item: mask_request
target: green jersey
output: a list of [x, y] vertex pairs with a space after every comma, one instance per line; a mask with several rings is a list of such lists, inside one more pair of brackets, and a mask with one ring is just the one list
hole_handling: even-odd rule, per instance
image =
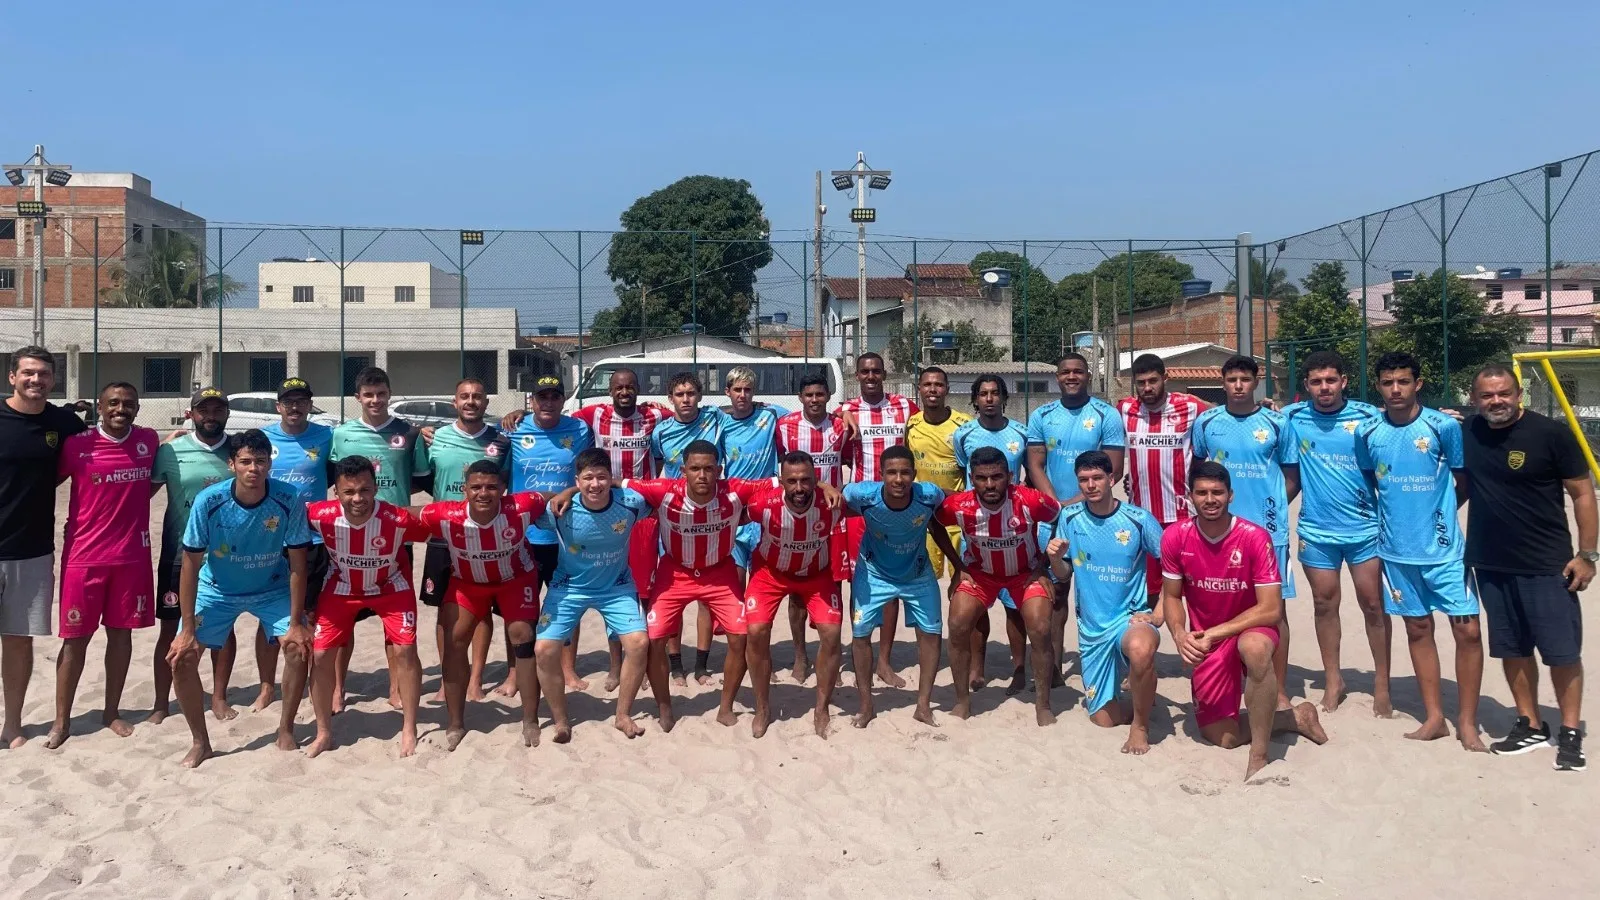
[[433, 474], [431, 493], [436, 501], [464, 499], [465, 469], [472, 464], [486, 459], [497, 464], [503, 473], [509, 470], [510, 454], [510, 440], [499, 429], [486, 424], [475, 434], [468, 434], [454, 422], [436, 429], [432, 444], [426, 446], [427, 465]]
[[363, 456], [372, 461], [376, 470], [377, 499], [402, 507], [410, 506], [412, 476], [429, 472], [428, 460], [421, 441], [409, 422], [392, 416], [384, 425], [375, 428], [358, 419], [349, 420], [334, 428], [330, 460], [335, 462], [350, 456]]
[[179, 542], [186, 528], [195, 499], [201, 491], [233, 476], [227, 464], [226, 438], [213, 447], [205, 444], [191, 431], [157, 447], [152, 474], [152, 483], [166, 485], [167, 500], [163, 524], [163, 544]]

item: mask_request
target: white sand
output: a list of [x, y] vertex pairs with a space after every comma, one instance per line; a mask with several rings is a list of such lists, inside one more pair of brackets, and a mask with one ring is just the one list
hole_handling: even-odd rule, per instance
[[[520, 746], [516, 708], [492, 700], [469, 709], [470, 735], [454, 755], [443, 750], [443, 707], [425, 704], [419, 753], [408, 761], [395, 756], [399, 714], [386, 706], [380, 625], [372, 619], [359, 626], [350, 709], [335, 720], [340, 747], [313, 761], [271, 747], [279, 706], [254, 714], [253, 620], [241, 620], [232, 701], [241, 713], [232, 723], [209, 721], [218, 756], [193, 772], [179, 767], [189, 733], [177, 712], [159, 727], [147, 724], [154, 629], [138, 632], [125, 704], [136, 733], [124, 740], [99, 727], [104, 681], [97, 638], [75, 707], [74, 736], [59, 751], [46, 751], [58, 640], [40, 639], [25, 715], [31, 740], [20, 751], [0, 751], [0, 895], [8, 897], [270, 897], [615, 897], [619, 896], [1012, 897], [1490, 897], [1511, 889], [1577, 897], [1595, 890], [1600, 775], [1553, 772], [1553, 749], [1513, 758], [1467, 754], [1452, 738], [1423, 745], [1402, 739], [1422, 710], [1400, 628], [1394, 642], [1396, 719], [1371, 717], [1369, 655], [1348, 581], [1343, 612], [1345, 669], [1354, 695], [1325, 721], [1331, 743], [1277, 742], [1264, 784], [1241, 784], [1245, 755], [1197, 744], [1189, 718], [1189, 692], [1169, 643], [1161, 657], [1153, 751], [1141, 759], [1118, 754], [1125, 730], [1099, 730], [1085, 721], [1077, 677], [1054, 695], [1060, 723], [1039, 730], [1027, 695], [1005, 699], [1002, 681], [976, 695], [972, 720], [951, 719], [948, 672], [934, 693], [942, 727], [933, 730], [911, 720], [912, 692], [880, 691], [878, 719], [864, 732], [847, 723], [855, 704], [848, 674], [830, 741], [811, 734], [811, 692], [783, 679], [773, 692], [780, 720], [761, 741], [714, 722], [716, 691], [689, 687], [674, 734], [661, 734], [649, 699], [635, 708], [647, 734], [631, 743], [610, 727], [611, 701], [602, 694], [603, 634], [593, 617], [583, 635], [580, 671], [600, 674], [570, 704], [577, 723], [571, 745]], [[1291, 694], [1320, 698], [1321, 669], [1302, 577], [1302, 599], [1291, 602]], [[1490, 660], [1480, 718], [1488, 734], [1502, 735], [1513, 717], [1503, 675]], [[431, 612], [422, 612], [425, 693], [438, 687]], [[988, 671], [1001, 680], [1008, 666], [998, 612]], [[1441, 629], [1448, 713], [1455, 713], [1451, 642]], [[895, 657], [901, 674], [915, 678], [914, 644], [902, 640]], [[779, 622], [776, 660], [788, 660], [787, 627]], [[302, 742], [314, 733], [308, 701], [300, 711]], [[503, 671], [497, 645], [489, 675]], [[1547, 719], [1557, 720], [1546, 684]], [[1600, 624], [1591, 602], [1588, 630]]]

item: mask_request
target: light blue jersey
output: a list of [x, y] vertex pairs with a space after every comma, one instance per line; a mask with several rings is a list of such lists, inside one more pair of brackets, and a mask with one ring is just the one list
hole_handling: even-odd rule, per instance
[[1458, 521], [1454, 471], [1464, 469], [1461, 428], [1449, 415], [1424, 406], [1410, 424], [1396, 425], [1384, 414], [1357, 427], [1355, 449], [1360, 469], [1373, 473], [1377, 488], [1378, 556], [1386, 562], [1425, 565], [1463, 560], [1464, 544]]
[[[332, 427], [309, 421], [304, 431], [296, 435], [290, 435], [283, 430], [281, 423], [273, 423], [261, 429], [272, 444], [271, 478], [285, 483], [296, 490], [307, 504], [327, 499], [330, 484], [329, 469], [333, 434]], [[313, 543], [321, 544], [322, 540], [320, 534], [313, 530]]]
[[1147, 611], [1146, 559], [1159, 559], [1162, 527], [1149, 512], [1133, 504], [1119, 501], [1115, 509], [1103, 518], [1092, 513], [1083, 502], [1062, 509], [1054, 525], [1054, 536], [1069, 543], [1068, 559], [1073, 569], [1080, 642], [1095, 642], [1114, 636], [1120, 639], [1121, 631], [1133, 613]]
[[268, 478], [266, 496], [253, 506], [244, 506], [234, 497], [235, 479], [230, 478], [204, 489], [196, 498], [182, 539], [185, 551], [206, 554], [199, 580], [202, 591], [227, 596], [242, 596], [281, 592], [287, 597], [289, 568], [284, 549], [309, 547], [312, 542], [305, 504], [296, 490], [285, 483]]
[[1126, 444], [1125, 426], [1115, 408], [1100, 399], [1091, 397], [1087, 402], [1075, 408], [1058, 401], [1037, 409], [1029, 416], [1026, 429], [1027, 446], [1040, 446], [1046, 449], [1046, 472], [1058, 499], [1065, 500], [1078, 495], [1075, 465], [1077, 456], [1086, 451], [1124, 448]]
[[613, 486], [607, 507], [599, 512], [588, 509], [579, 497], [575, 497], [565, 514], [556, 520], [547, 509], [536, 522], [536, 526], [554, 533], [559, 537], [560, 551], [550, 588], [585, 597], [611, 596], [620, 593], [636, 593], [628, 558], [630, 532], [636, 522], [650, 514], [643, 498], [633, 490]]
[[1294, 403], [1282, 411], [1288, 426], [1284, 463], [1299, 465], [1301, 500], [1298, 533], [1302, 540], [1328, 544], [1346, 544], [1375, 539], [1379, 529], [1373, 492], [1362, 473], [1356, 457], [1356, 432], [1362, 424], [1381, 417], [1382, 413], [1370, 404], [1349, 400], [1333, 413], [1321, 413], [1309, 402]]
[[[563, 415], [551, 429], [539, 428], [533, 415], [524, 418], [511, 435], [511, 487], [514, 492], [537, 491], [560, 491], [575, 485], [574, 459], [579, 453], [594, 446], [593, 435], [588, 425], [581, 420]], [[555, 534], [536, 525], [525, 532], [528, 544], [545, 545], [558, 543]]]
[[1264, 528], [1271, 535], [1274, 547], [1287, 547], [1289, 540], [1288, 502], [1285, 480], [1281, 466], [1287, 459], [1286, 421], [1283, 415], [1270, 409], [1258, 408], [1243, 416], [1233, 414], [1224, 407], [1214, 407], [1199, 414], [1190, 433], [1191, 447], [1195, 459], [1208, 459], [1222, 464], [1230, 474], [1234, 498], [1230, 508], [1232, 512]]
[[651, 455], [658, 461], [660, 478], [679, 478], [682, 474], [682, 454], [689, 444], [696, 440], [706, 440], [716, 446], [721, 461], [726, 465], [725, 433], [728, 416], [716, 407], [702, 407], [694, 421], [687, 423], [680, 422], [674, 417], [662, 421], [651, 431], [650, 438]]
[[769, 404], [763, 404], [756, 407], [749, 416], [739, 419], [724, 410], [723, 433], [723, 477], [733, 479], [765, 479], [777, 476], [779, 458], [775, 437], [777, 420], [789, 411], [781, 407]]
[[909, 506], [900, 510], [890, 509], [883, 497], [884, 485], [880, 482], [856, 482], [846, 485], [843, 494], [845, 503], [865, 520], [863, 538], [858, 551], [858, 559], [865, 562], [878, 578], [895, 584], [933, 577], [926, 548], [928, 525], [946, 495], [937, 486], [924, 482], [913, 482]]
[[970, 461], [973, 453], [984, 447], [990, 447], [1000, 450], [1005, 457], [1014, 483], [1022, 483], [1025, 479], [1025, 457], [1027, 442], [1026, 431], [1022, 425], [1008, 418], [999, 430], [991, 430], [982, 425], [979, 419], [972, 419], [958, 427], [952, 435], [952, 444], [957, 464], [967, 475], [968, 484], [972, 483]]

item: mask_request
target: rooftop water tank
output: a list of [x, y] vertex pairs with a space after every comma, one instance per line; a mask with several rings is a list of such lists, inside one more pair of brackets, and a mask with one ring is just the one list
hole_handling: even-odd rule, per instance
[[539, 326], [537, 332], [539, 336], [554, 336], [558, 334], [558, 326]]
[[1203, 296], [1211, 293], [1212, 281], [1204, 279], [1191, 279], [1180, 282], [1181, 293], [1184, 298], [1190, 298]]
[[1523, 270], [1518, 267], [1507, 267], [1496, 270], [1496, 277], [1502, 280], [1514, 280], [1523, 278]]
[[1391, 271], [1391, 280], [1395, 282], [1408, 281], [1413, 280], [1415, 276], [1414, 270], [1408, 269], [1397, 269]]
[[937, 350], [952, 350], [956, 349], [956, 334], [952, 331], [935, 331], [931, 333], [931, 348]]
[[773, 324], [787, 324], [788, 320], [788, 316], [787, 312], [776, 312], [771, 316]]

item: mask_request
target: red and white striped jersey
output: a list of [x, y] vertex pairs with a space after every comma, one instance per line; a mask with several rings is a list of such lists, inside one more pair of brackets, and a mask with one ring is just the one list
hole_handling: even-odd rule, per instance
[[682, 567], [698, 571], [708, 569], [731, 558], [738, 526], [748, 521], [747, 508], [750, 501], [773, 488], [774, 480], [751, 481], [736, 479], [719, 481], [712, 497], [704, 506], [689, 499], [686, 482], [682, 479], [625, 480], [622, 486], [639, 493], [654, 510], [659, 524], [659, 534], [666, 556]]
[[1162, 406], [1151, 411], [1136, 397], [1123, 398], [1117, 404], [1126, 432], [1126, 464], [1125, 487], [1131, 501], [1150, 512], [1161, 524], [1166, 525], [1188, 518], [1191, 511], [1187, 499], [1187, 475], [1192, 456], [1190, 430], [1205, 405], [1203, 401], [1193, 395], [1169, 391]]
[[329, 570], [322, 591], [339, 596], [371, 597], [394, 593], [412, 593], [409, 574], [399, 560], [400, 551], [408, 542], [427, 540], [428, 532], [422, 521], [405, 508], [379, 501], [369, 519], [360, 526], [353, 525], [345, 518], [341, 502], [336, 499], [309, 503], [307, 512], [310, 525], [321, 537], [329, 558]]
[[970, 490], [946, 496], [935, 517], [945, 527], [960, 527], [964, 538], [962, 551], [964, 563], [985, 574], [997, 577], [1011, 577], [1031, 573], [1040, 561], [1037, 524], [1053, 522], [1060, 510], [1059, 502], [1027, 486], [1010, 485], [1002, 505], [996, 510], [987, 509], [978, 499], [975, 491]]
[[640, 403], [631, 416], [624, 416], [617, 412], [614, 405], [590, 405], [579, 410], [572, 415], [588, 424], [594, 436], [596, 447], [609, 452], [614, 478], [649, 478], [655, 474], [650, 448], [650, 434], [659, 423], [672, 416], [671, 411], [658, 405]]
[[761, 537], [754, 554], [758, 564], [778, 573], [798, 578], [806, 578], [829, 570], [831, 559], [828, 552], [830, 535], [842, 521], [845, 513], [844, 507], [829, 509], [815, 496], [811, 508], [803, 514], [796, 515], [785, 501], [784, 491], [779, 487], [751, 500], [748, 511], [749, 519], [761, 527]]
[[907, 425], [911, 416], [919, 412], [919, 407], [911, 400], [898, 394], [886, 394], [883, 400], [876, 404], [870, 404], [858, 397], [841, 404], [841, 408], [850, 410], [856, 421], [860, 437], [852, 446], [851, 464], [853, 468], [851, 480], [855, 482], [871, 482], [881, 480], [879, 458], [884, 450], [904, 443]]
[[854, 442], [848, 441], [844, 420], [836, 413], [829, 413], [823, 425], [819, 426], [807, 420], [801, 410], [780, 417], [777, 424], [776, 439], [779, 456], [797, 450], [811, 454], [815, 468], [817, 482], [830, 485], [841, 490], [844, 484], [844, 465], [847, 455], [854, 446]]
[[509, 583], [537, 573], [537, 567], [526, 539], [526, 533], [546, 508], [546, 501], [539, 493], [519, 492], [504, 495], [500, 512], [489, 525], [480, 525], [471, 518], [467, 501], [442, 501], [429, 504], [422, 511], [421, 520], [430, 537], [442, 539], [448, 547], [453, 576], [474, 584], [489, 585]]

